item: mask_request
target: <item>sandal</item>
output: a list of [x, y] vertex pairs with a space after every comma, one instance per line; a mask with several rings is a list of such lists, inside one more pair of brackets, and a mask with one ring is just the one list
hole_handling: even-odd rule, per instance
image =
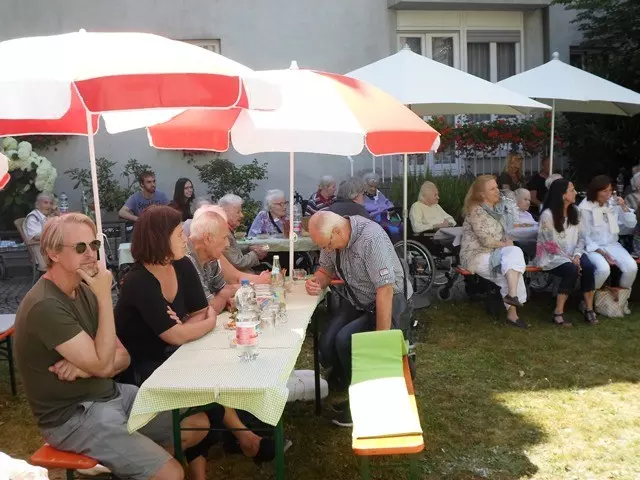
[[564, 313], [554, 313], [551, 320], [556, 326], [568, 327], [572, 327], [572, 323], [571, 322], [564, 319]]
[[588, 310], [584, 312], [584, 317], [585, 321], [591, 325], [595, 325], [599, 324], [599, 321], [594, 310]]

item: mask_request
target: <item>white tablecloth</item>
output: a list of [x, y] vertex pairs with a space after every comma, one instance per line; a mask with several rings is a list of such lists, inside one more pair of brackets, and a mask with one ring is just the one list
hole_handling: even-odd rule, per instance
[[205, 405], [216, 402], [225, 406], [248, 411], [264, 422], [275, 426], [282, 415], [288, 396], [287, 382], [298, 358], [307, 326], [321, 297], [307, 296], [303, 282], [296, 282], [286, 298], [288, 321], [271, 332], [263, 332], [259, 338], [259, 355], [254, 362], [242, 362], [238, 357], [238, 350], [230, 345], [229, 332], [223, 325], [230, 320], [228, 312], [219, 316], [217, 326], [213, 331], [198, 340], [182, 346], [144, 382], [138, 393], [129, 418], [128, 427], [131, 432], [136, 431], [150, 421], [158, 412]]

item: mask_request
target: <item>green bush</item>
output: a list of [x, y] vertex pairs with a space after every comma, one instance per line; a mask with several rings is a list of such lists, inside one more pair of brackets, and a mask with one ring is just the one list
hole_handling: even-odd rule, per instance
[[[459, 224], [462, 222], [462, 210], [465, 196], [473, 181], [472, 178], [461, 176], [457, 177], [450, 174], [446, 174], [439, 176], [435, 176], [428, 172], [426, 175], [408, 176], [408, 208], [417, 201], [419, 192], [422, 185], [425, 181], [431, 181], [438, 187], [441, 207], [448, 213], [454, 217]], [[395, 205], [401, 207], [403, 199], [403, 181], [401, 177], [395, 178], [391, 186], [391, 199]]]
[[198, 170], [199, 179], [207, 185], [207, 191], [214, 202], [226, 194], [232, 193], [244, 199], [243, 211], [245, 216], [239, 231], [247, 231], [261, 207], [261, 202], [251, 199], [251, 194], [255, 189], [258, 181], [267, 179], [267, 164], [261, 164], [255, 159], [249, 164], [237, 166], [229, 160], [216, 157], [206, 164], [194, 167]]

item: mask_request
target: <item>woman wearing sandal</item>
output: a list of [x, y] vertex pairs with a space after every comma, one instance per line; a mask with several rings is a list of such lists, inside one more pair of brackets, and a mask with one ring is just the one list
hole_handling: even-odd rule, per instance
[[599, 323], [593, 307], [595, 291], [595, 268], [585, 253], [585, 242], [583, 229], [580, 223], [580, 212], [575, 204], [576, 192], [573, 184], [565, 179], [560, 179], [553, 182], [547, 194], [540, 218], [540, 226], [538, 234], [535, 263], [545, 271], [560, 278], [560, 283], [556, 300], [556, 306], [551, 321], [558, 326], [568, 327], [572, 326], [571, 321], [564, 318], [564, 307], [569, 294], [573, 291], [579, 277], [585, 305], [584, 318], [587, 323], [594, 325]]
[[463, 268], [484, 278], [499, 286], [507, 312], [507, 325], [525, 329], [529, 326], [518, 317], [517, 307], [521, 307], [526, 300], [526, 289], [523, 278], [526, 266], [522, 250], [514, 245], [506, 234], [510, 227], [511, 217], [500, 201], [500, 192], [494, 176], [484, 175], [476, 179], [466, 195], [463, 212], [465, 216], [460, 254], [461, 264]]

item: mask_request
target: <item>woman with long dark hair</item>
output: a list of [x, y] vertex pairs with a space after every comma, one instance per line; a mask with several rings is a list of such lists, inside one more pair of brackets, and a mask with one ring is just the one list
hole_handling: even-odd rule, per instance
[[183, 177], [178, 179], [175, 185], [173, 199], [169, 204], [169, 206], [177, 210], [181, 213], [182, 221], [185, 221], [193, 218], [192, 205], [195, 198], [195, 194], [193, 184], [191, 180]]
[[573, 291], [579, 277], [585, 305], [584, 320], [591, 324], [597, 324], [598, 322], [593, 306], [595, 290], [595, 268], [586, 254], [584, 231], [580, 221], [580, 212], [575, 204], [576, 192], [573, 184], [565, 179], [558, 179], [552, 183], [547, 193], [540, 218], [540, 225], [538, 236], [536, 254], [536, 264], [553, 275], [560, 278], [560, 283], [556, 300], [556, 307], [551, 320], [557, 325], [567, 327], [572, 325], [570, 321], [564, 318], [564, 307], [569, 294]]

